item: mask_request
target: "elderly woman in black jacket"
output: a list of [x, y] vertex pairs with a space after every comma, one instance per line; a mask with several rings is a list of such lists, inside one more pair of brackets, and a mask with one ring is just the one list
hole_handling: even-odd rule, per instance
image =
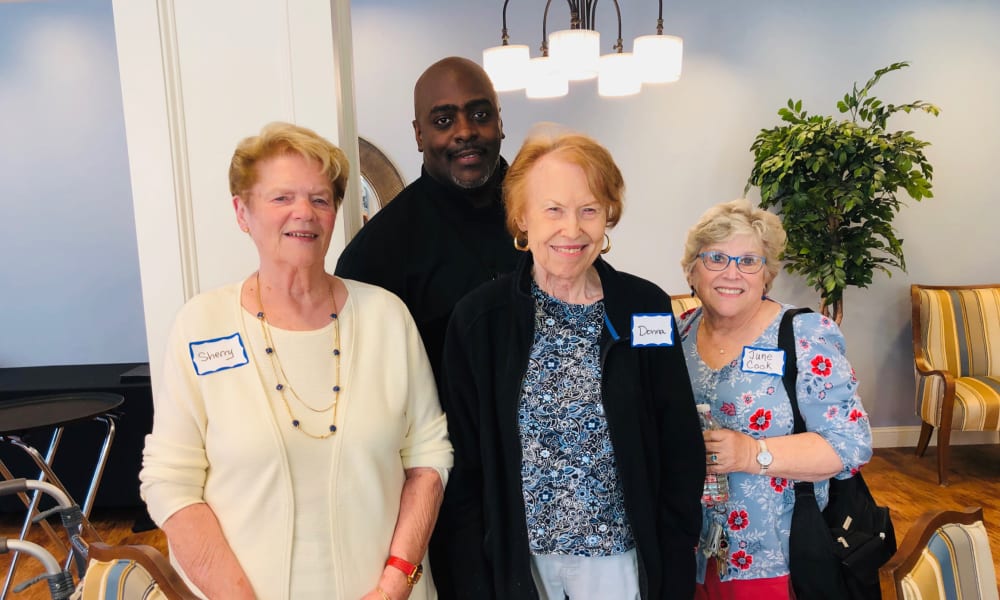
[[700, 498], [705, 472], [704, 447], [669, 297], [652, 283], [614, 269], [600, 257], [611, 249], [606, 229], [614, 226], [622, 215], [623, 177], [607, 150], [585, 135], [564, 133], [530, 137], [505, 176], [504, 193], [508, 226], [524, 256], [517, 271], [478, 288], [457, 305], [445, 339], [443, 399], [456, 456], [441, 518], [448, 519], [450, 561], [465, 597], [511, 599], [631, 599], [692, 598], [695, 578], [695, 548], [701, 522]]

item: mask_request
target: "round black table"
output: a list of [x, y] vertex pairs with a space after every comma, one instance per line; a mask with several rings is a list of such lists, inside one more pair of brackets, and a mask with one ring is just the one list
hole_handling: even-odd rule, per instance
[[[84, 421], [97, 420], [106, 425], [105, 435], [91, 477], [91, 482], [82, 506], [84, 526], [93, 534], [88, 518], [108, 457], [115, 433], [115, 411], [124, 401], [123, 395], [104, 392], [82, 392], [28, 397], [0, 402], [0, 441], [22, 449], [41, 470], [37, 478], [57, 486], [70, 497], [70, 493], [51, 469], [65, 426]], [[44, 456], [24, 438], [31, 431], [49, 427], [53, 428], [47, 452]], [[37, 490], [29, 501], [26, 495], [20, 495], [28, 510], [18, 539], [24, 539], [38, 510], [40, 495]], [[14, 552], [3, 588], [0, 592], [0, 599], [6, 598], [13, 579], [19, 556]], [[61, 541], [47, 522], [42, 521], [41, 525], [58, 546], [63, 546]], [[6, 479], [13, 479], [14, 475], [0, 459], [0, 474]], [[66, 561], [67, 567], [72, 559], [72, 549]]]

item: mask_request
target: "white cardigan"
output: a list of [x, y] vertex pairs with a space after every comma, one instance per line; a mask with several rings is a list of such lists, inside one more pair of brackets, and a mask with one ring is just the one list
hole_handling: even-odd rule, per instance
[[[257, 323], [240, 305], [240, 283], [195, 296], [181, 309], [169, 337], [162, 382], [154, 399], [154, 427], [146, 440], [140, 490], [154, 521], [160, 525], [180, 509], [205, 501], [215, 512], [226, 538], [250, 580], [258, 598], [276, 600], [288, 598], [293, 522], [293, 494], [287, 456], [260, 372], [271, 367], [257, 364], [249, 351], [240, 356], [240, 346], [246, 347], [245, 323]], [[451, 468], [452, 450], [430, 367], [416, 326], [402, 301], [382, 288], [344, 279], [350, 296], [339, 318], [350, 319], [351, 338], [341, 342], [348, 369], [341, 373], [342, 388], [330, 472], [315, 475], [329, 480], [329, 513], [334, 527], [332, 570], [337, 584], [327, 598], [357, 599], [375, 586], [382, 571], [396, 523], [405, 469], [415, 467]], [[410, 595], [413, 600], [436, 599], [431, 577], [424, 577]], [[206, 362], [204, 351], [218, 358]]]

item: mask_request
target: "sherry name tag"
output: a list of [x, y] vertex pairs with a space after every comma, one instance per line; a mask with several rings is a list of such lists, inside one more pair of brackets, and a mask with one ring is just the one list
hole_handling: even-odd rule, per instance
[[632, 326], [631, 343], [632, 347], [665, 346], [673, 346], [672, 329], [673, 315], [669, 313], [638, 313], [632, 315]]
[[741, 370], [745, 372], [759, 373], [763, 374], [783, 376], [785, 364], [785, 352], [780, 349], [773, 349], [757, 348], [749, 346], [744, 346], [741, 360]]
[[192, 362], [196, 373], [201, 376], [228, 369], [243, 366], [249, 362], [245, 347], [238, 331], [230, 336], [193, 342], [189, 342], [189, 350]]

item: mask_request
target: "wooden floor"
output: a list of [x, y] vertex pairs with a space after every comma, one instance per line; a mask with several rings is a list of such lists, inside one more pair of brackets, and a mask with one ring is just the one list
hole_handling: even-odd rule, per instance
[[[982, 506], [995, 565], [1000, 574], [1000, 445], [983, 446], [959, 446], [952, 449], [952, 464], [949, 487], [938, 487], [936, 473], [936, 449], [931, 447], [923, 458], [917, 458], [912, 448], [876, 449], [874, 458], [864, 470], [865, 477], [877, 501], [890, 507], [898, 539], [902, 539], [914, 520], [926, 510], [972, 506]], [[158, 529], [134, 534], [132, 530], [138, 511], [120, 511], [94, 511], [94, 525], [101, 537], [109, 544], [148, 544], [166, 554], [166, 540]], [[25, 591], [7, 597], [18, 600], [44, 600], [49, 598], [46, 584], [39, 583]], [[41, 572], [37, 562], [25, 556], [18, 565], [16, 582], [23, 581]], [[0, 515], [0, 537], [16, 537], [20, 525], [15, 515]], [[36, 527], [29, 539], [52, 548]], [[0, 574], [6, 574], [10, 561], [9, 556], [0, 556]]]

